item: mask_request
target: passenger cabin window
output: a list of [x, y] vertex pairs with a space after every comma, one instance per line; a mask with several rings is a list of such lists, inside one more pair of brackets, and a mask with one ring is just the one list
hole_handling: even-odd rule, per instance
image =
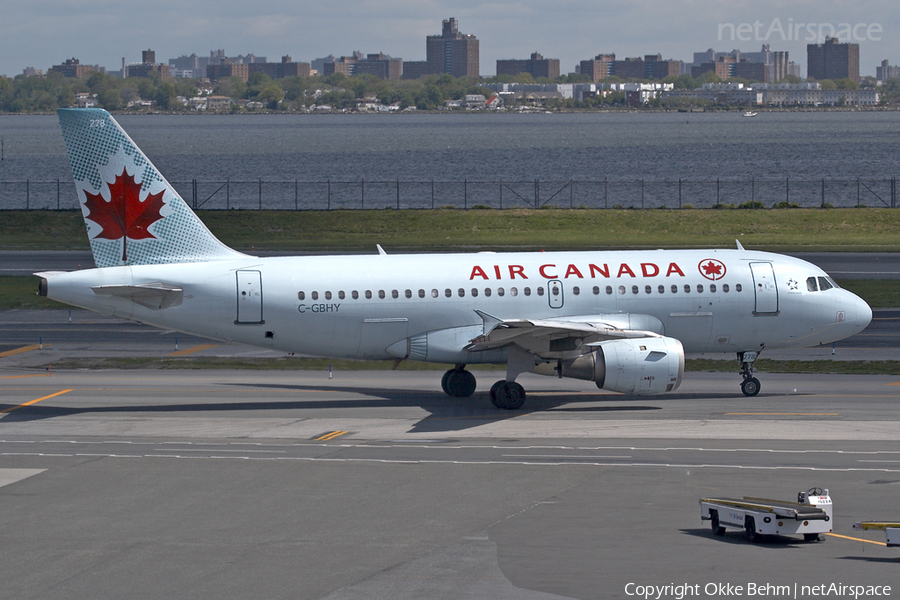
[[326, 291], [324, 295], [326, 300], [331, 300], [332, 298], [332, 294], [330, 291]]
[[305, 300], [305, 294], [303, 291], [299, 291], [301, 292], [298, 292], [298, 299], [302, 301], [303, 300]]
[[318, 300], [318, 293], [317, 291], [313, 291], [311, 294], [311, 299], [314, 300]]

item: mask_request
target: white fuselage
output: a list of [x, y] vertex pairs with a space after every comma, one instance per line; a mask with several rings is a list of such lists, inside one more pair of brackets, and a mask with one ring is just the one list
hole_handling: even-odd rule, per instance
[[[505, 351], [469, 352], [462, 349], [468, 341], [484, 332], [484, 321], [475, 310], [502, 319], [529, 318], [603, 321], [624, 329], [647, 330], [680, 340], [686, 352], [739, 352], [764, 348], [801, 347], [840, 340], [862, 330], [871, 320], [871, 310], [858, 296], [839, 288], [809, 290], [808, 279], [825, 280], [827, 274], [810, 263], [782, 255], [742, 250], [637, 251], [334, 256], [247, 258], [196, 263], [112, 267], [65, 273], [41, 273], [48, 282], [48, 296], [66, 303], [168, 329], [306, 355], [370, 359], [409, 358], [438, 362], [473, 363], [505, 361]], [[183, 289], [182, 303], [154, 311], [127, 298], [98, 295], [92, 288], [99, 286], [137, 286], [160, 282]]]

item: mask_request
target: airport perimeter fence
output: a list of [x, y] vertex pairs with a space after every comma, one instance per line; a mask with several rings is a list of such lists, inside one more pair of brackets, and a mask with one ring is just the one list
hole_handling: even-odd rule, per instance
[[[171, 183], [193, 208], [211, 210], [290, 210], [480, 208], [502, 209], [533, 208], [656, 209], [700, 208], [859, 207], [898, 207], [896, 178], [878, 179], [740, 179], [616, 180], [608, 179], [587, 181], [402, 181], [304, 181], [296, 180], [214, 181], [194, 180]], [[73, 182], [30, 181], [0, 181], [0, 209], [57, 210], [78, 208]]]

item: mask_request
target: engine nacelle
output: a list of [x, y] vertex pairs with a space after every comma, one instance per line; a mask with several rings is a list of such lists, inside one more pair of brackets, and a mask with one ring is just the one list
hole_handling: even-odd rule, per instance
[[[628, 394], [649, 395], [660, 394], [672, 391], [679, 387], [684, 373], [684, 351], [680, 340], [667, 337], [612, 340], [599, 343], [595, 351], [570, 360], [560, 362], [556, 367], [560, 376], [595, 381], [599, 388]], [[540, 372], [546, 368], [535, 370]]]

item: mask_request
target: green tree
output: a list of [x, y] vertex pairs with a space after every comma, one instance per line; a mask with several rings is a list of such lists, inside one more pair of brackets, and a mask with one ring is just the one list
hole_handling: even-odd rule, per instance
[[277, 109], [279, 104], [285, 98], [285, 93], [281, 86], [271, 81], [259, 94], [257, 97], [258, 101], [262, 102], [270, 109]]

